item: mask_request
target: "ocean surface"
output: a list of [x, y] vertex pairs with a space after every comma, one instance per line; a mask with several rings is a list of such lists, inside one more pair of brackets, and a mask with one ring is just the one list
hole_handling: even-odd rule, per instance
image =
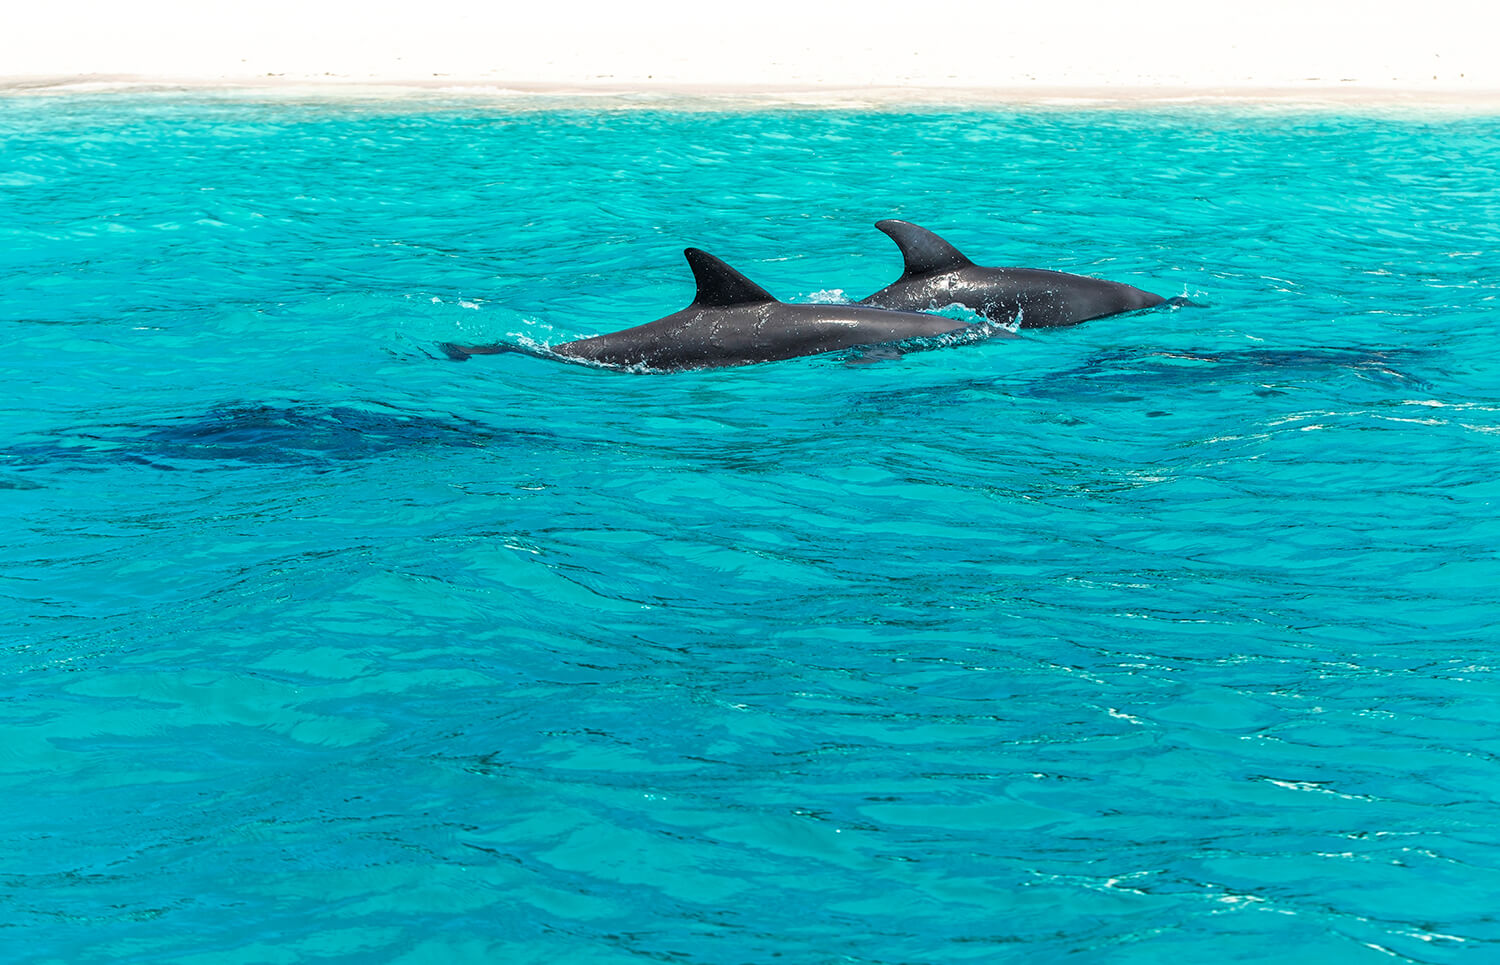
[[[7, 95], [0, 108], [0, 959], [29, 963], [449, 963], [1496, 962], [1500, 952], [1500, 117], [1191, 105], [1145, 109], [831, 109], [601, 97], [324, 101], [264, 93]], [[1197, 302], [897, 357], [834, 355], [694, 374], [622, 373], [513, 353], [449, 362], [441, 341], [545, 345], [643, 323], [686, 306], [694, 293], [682, 248], [705, 247], [787, 301], [859, 299], [900, 275], [900, 254], [871, 224], [895, 216], [936, 229], [977, 261], [1093, 274]]]

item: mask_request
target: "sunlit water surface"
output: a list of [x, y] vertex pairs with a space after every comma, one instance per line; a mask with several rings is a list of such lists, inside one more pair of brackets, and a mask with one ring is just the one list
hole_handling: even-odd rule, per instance
[[[1212, 109], [1028, 111], [685, 110], [653, 103], [305, 102], [287, 98], [127, 95], [0, 99], [0, 620], [0, 939], [6, 960], [30, 962], [1112, 962], [1476, 962], [1500, 959], [1500, 566], [1500, 314], [1500, 125], [1495, 118]], [[515, 354], [448, 362], [434, 347], [443, 340], [541, 345], [645, 322], [687, 305], [693, 290], [681, 248], [703, 246], [786, 300], [859, 298], [897, 277], [898, 252], [870, 223], [889, 216], [932, 226], [979, 261], [1095, 274], [1200, 303], [896, 358], [821, 357], [698, 374], [621, 374]]]

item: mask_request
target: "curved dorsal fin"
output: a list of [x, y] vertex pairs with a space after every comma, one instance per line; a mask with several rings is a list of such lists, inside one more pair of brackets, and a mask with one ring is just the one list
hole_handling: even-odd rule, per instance
[[905, 261], [904, 279], [936, 272], [949, 271], [971, 266], [972, 262], [949, 243], [931, 231], [906, 221], [887, 219], [876, 223], [876, 227], [890, 237], [898, 246]]
[[687, 248], [684, 252], [695, 278], [697, 286], [697, 293], [692, 305], [700, 307], [728, 307], [733, 305], [777, 301], [771, 294], [717, 257], [697, 248]]

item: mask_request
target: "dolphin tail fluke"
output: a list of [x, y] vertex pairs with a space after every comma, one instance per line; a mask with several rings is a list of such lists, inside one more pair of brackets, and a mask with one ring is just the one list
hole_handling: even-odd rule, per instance
[[517, 351], [515, 347], [503, 344], [475, 345], [461, 345], [449, 342], [442, 342], [437, 346], [448, 359], [455, 361], [465, 361], [474, 355], [497, 354], [508, 352]]

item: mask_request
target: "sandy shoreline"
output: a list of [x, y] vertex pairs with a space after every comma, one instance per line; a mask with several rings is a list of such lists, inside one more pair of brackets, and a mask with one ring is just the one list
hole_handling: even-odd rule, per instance
[[1183, 0], [1052, 0], [1046, 6], [926, 0], [919, 6], [874, 0], [756, 0], [752, 6], [712, 8], [682, 0], [639, 0], [630, 6], [584, 1], [482, 7], [463, 0], [427, 0], [422, 4], [367, 0], [359, 6], [268, 0], [251, 5], [211, 5], [180, 0], [61, 0], [53, 5], [14, 5], [0, 16], [0, 94], [191, 90], [246, 91], [323, 97], [626, 98], [855, 105], [1014, 104], [1065, 106], [1248, 103], [1325, 106], [1442, 107], [1485, 112], [1500, 109], [1500, 61], [1489, 48], [1500, 18], [1488, 0], [1429, 0], [1419, 9], [1380, 0], [1353, 9], [1341, 0], [1266, 0], [1241, 8]]
[[1290, 85], [1227, 87], [1107, 86], [944, 87], [741, 84], [604, 83], [571, 85], [475, 78], [356, 78], [332, 75], [213, 78], [118, 75], [80, 75], [40, 77], [0, 77], [0, 96], [132, 93], [143, 94], [200, 94], [267, 98], [366, 101], [482, 101], [531, 102], [541, 106], [582, 104], [716, 110], [725, 108], [786, 107], [876, 109], [966, 107], [1009, 107], [1121, 109], [1184, 106], [1260, 106], [1270, 108], [1500, 114], [1500, 89], [1417, 89], [1394, 87]]

